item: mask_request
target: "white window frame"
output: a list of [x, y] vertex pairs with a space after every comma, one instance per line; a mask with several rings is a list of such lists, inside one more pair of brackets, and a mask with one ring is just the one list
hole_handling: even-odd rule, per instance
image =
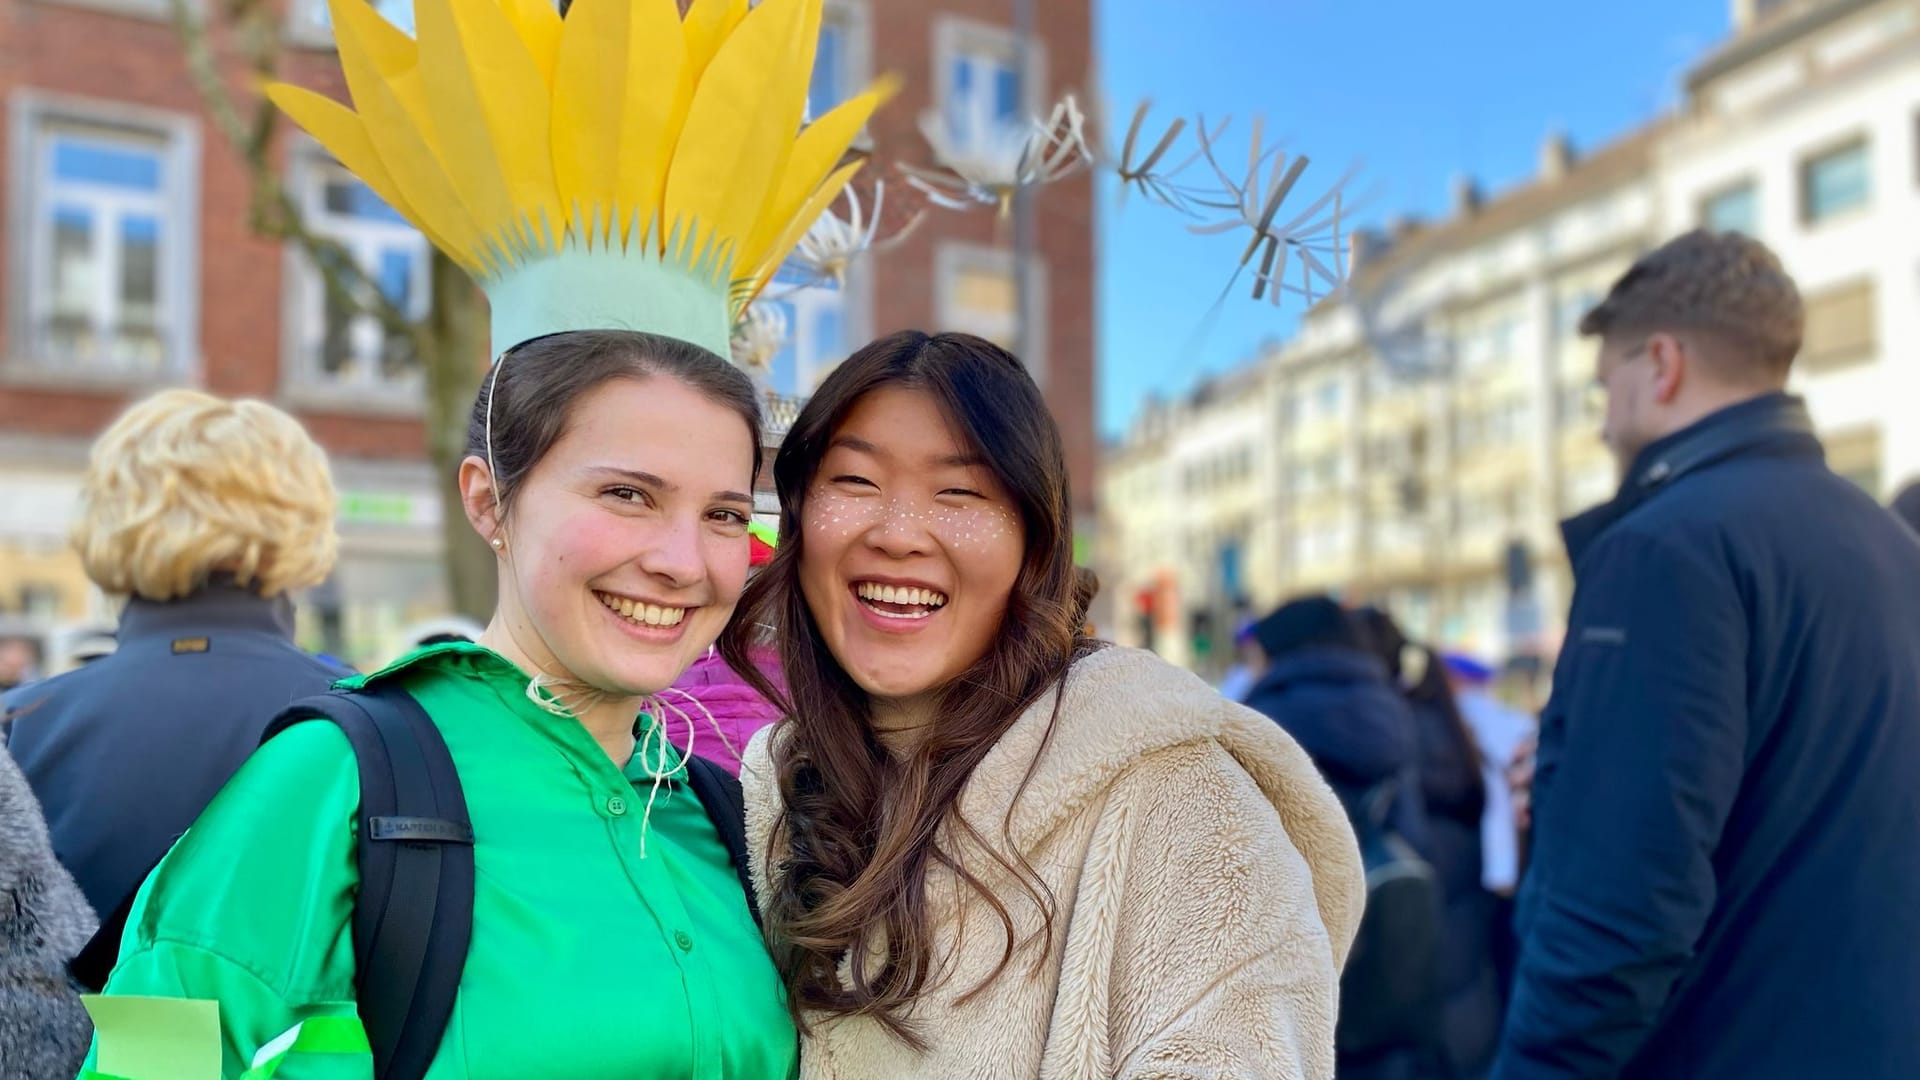
[[[324, 346], [325, 288], [321, 275], [298, 244], [284, 244], [284, 281], [281, 380], [283, 396], [298, 404], [350, 408], [354, 411], [417, 413], [424, 409], [424, 369], [405, 379], [384, 379], [375, 371], [363, 371], [346, 378], [331, 378], [321, 371], [319, 350]], [[295, 139], [288, 153], [287, 190], [316, 234], [342, 239], [329, 229], [324, 208], [324, 186], [330, 171], [342, 168], [310, 138], [303, 135]], [[432, 304], [431, 243], [415, 231], [420, 256], [412, 285], [418, 316], [424, 317]], [[355, 368], [378, 362], [376, 358], [355, 357]], [[397, 235], [402, 226], [383, 226]], [[349, 239], [341, 241], [352, 251], [354, 245]], [[369, 314], [359, 318], [377, 319]]]
[[[826, 0], [823, 11], [822, 29], [832, 27], [840, 30], [844, 46], [839, 74], [848, 96], [858, 93], [872, 81], [873, 49], [873, 36], [870, 0]], [[814, 120], [810, 80], [806, 120]], [[868, 138], [863, 131], [861, 140], [856, 142], [856, 148]]]
[[[1876, 191], [1879, 179], [1875, 174], [1874, 141], [1868, 132], [1859, 131], [1842, 138], [1837, 138], [1799, 156], [1795, 168], [1796, 192], [1796, 219], [1802, 230], [1810, 231], [1870, 213], [1880, 192]], [[1812, 205], [1814, 168], [1819, 164], [1849, 151], [1857, 151], [1863, 156], [1866, 187], [1862, 201], [1854, 205], [1816, 215]]]
[[[788, 340], [782, 350], [791, 349], [794, 357], [793, 387], [773, 386], [775, 392], [804, 399], [812, 394], [819, 382], [871, 336], [866, 330], [870, 298], [870, 276], [857, 267], [850, 271], [845, 282], [838, 289], [810, 286], [797, 288], [776, 281], [760, 301], [784, 304], [790, 309]], [[828, 344], [814, 340], [815, 319], [821, 312], [835, 307], [839, 309], [843, 340], [837, 353]]]
[[[9, 109], [8, 305], [11, 313], [3, 372], [7, 381], [57, 385], [147, 386], [191, 382], [199, 373], [200, 136], [197, 121], [186, 115], [119, 102], [108, 102], [31, 90], [15, 91]], [[49, 256], [50, 234], [40, 210], [47, 195], [42, 183], [49, 167], [50, 132], [62, 126], [128, 134], [160, 143], [162, 183], [160, 214], [163, 228], [156, 298], [167, 356], [160, 372], [124, 372], [68, 362], [46, 354], [35, 338], [46, 297], [40, 285], [46, 277], [35, 270], [41, 258]]]
[[[963, 271], [976, 268], [1003, 274], [1018, 283], [1016, 255], [1008, 249], [947, 241], [941, 243], [936, 252], [935, 298], [937, 323], [941, 330], [961, 330], [978, 334], [982, 328], [959, 310], [953, 299], [955, 281]], [[1030, 259], [1024, 308], [1033, 322], [1026, 337], [1032, 355], [1020, 357], [1038, 386], [1044, 391], [1047, 387], [1048, 321], [1047, 301], [1050, 296], [1046, 261], [1036, 253]], [[1019, 337], [1018, 310], [1010, 318], [1009, 331], [1003, 336], [1010, 342], [1009, 349], [1017, 348]]]
[[[1012, 29], [960, 16], [942, 14], [934, 20], [933, 65], [930, 76], [934, 83], [934, 106], [944, 121], [951, 107], [949, 69], [964, 56], [988, 54], [1004, 57], [1017, 76], [1023, 75], [1014, 67], [1018, 53], [1016, 36]], [[1028, 42], [1026, 71], [1020, 81], [1020, 104], [1028, 116], [1015, 118], [1019, 123], [1041, 114], [1047, 99], [1047, 59], [1045, 43], [1035, 34]], [[972, 119], [976, 122], [992, 122], [991, 105], [976, 105]]]

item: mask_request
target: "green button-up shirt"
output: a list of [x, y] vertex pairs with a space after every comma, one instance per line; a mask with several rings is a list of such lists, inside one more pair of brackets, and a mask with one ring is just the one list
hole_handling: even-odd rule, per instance
[[[635, 728], [642, 747], [622, 772], [577, 721], [545, 712], [526, 697], [527, 675], [484, 647], [456, 643], [418, 651], [377, 674], [343, 684], [393, 680], [413, 695], [441, 728], [460, 776], [476, 835], [474, 932], [454, 1011], [429, 1080], [779, 1078], [796, 1072], [797, 1044], [775, 974], [724, 846], [689, 786], [662, 785], [648, 812], [661, 741], [644, 713]], [[237, 1077], [260, 1046], [309, 1016], [352, 1014], [354, 966], [350, 918], [356, 889], [357, 766], [345, 736], [332, 724], [298, 724], [256, 752], [150, 877], [133, 912], [108, 994], [202, 998], [220, 1002], [226, 1078]], [[367, 1080], [372, 1063], [362, 1055], [289, 1057], [277, 1080]], [[683, 779], [684, 764], [669, 750], [663, 775]]]

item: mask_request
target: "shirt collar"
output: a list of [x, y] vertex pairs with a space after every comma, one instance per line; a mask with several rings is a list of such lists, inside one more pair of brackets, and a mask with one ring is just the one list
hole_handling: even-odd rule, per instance
[[1615, 499], [1565, 521], [1561, 528], [1571, 561], [1577, 565], [1583, 552], [1608, 528], [1677, 479], [1729, 459], [1760, 453], [1824, 457], [1803, 399], [1782, 392], [1772, 392], [1731, 405], [1647, 446], [1636, 456]]
[[[415, 649], [372, 673], [343, 680], [335, 685], [351, 691], [411, 670], [432, 668], [458, 672], [489, 686], [514, 715], [569, 747], [605, 760], [605, 754], [574, 718], [549, 712], [526, 696], [531, 677], [507, 658], [481, 644], [463, 641], [442, 643]], [[630, 781], [651, 783], [657, 773], [669, 783], [685, 780], [686, 768], [679, 749], [669, 747], [662, 751], [666, 735], [657, 707], [638, 713], [634, 724], [635, 752], [619, 771]]]
[[291, 600], [284, 594], [269, 599], [228, 579], [217, 579], [189, 596], [169, 601], [153, 601], [135, 596], [129, 599], [120, 617], [117, 637], [122, 645], [142, 638], [161, 637], [206, 636], [214, 632], [243, 630], [266, 634], [290, 641], [294, 638], [294, 612]]

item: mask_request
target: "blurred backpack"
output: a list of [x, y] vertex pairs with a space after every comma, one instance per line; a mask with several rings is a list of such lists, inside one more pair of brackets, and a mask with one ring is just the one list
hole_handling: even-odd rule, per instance
[[1440, 948], [1442, 929], [1442, 895], [1435, 872], [1388, 822], [1396, 784], [1389, 781], [1367, 791], [1358, 807], [1349, 807], [1366, 874], [1367, 896], [1363, 918], [1342, 975], [1335, 1048], [1343, 1056], [1363, 1057], [1397, 1050], [1420, 1051], [1435, 1046], [1440, 1038], [1442, 998]]

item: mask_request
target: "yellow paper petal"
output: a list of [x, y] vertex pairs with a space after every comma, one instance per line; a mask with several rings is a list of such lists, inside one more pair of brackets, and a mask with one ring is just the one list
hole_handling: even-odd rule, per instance
[[[460, 0], [461, 14], [455, 15], [454, 0], [416, 0], [422, 79], [433, 122], [434, 142], [457, 192], [492, 241], [522, 250], [551, 248], [563, 224], [551, 161], [549, 92], [534, 61], [503, 12], [492, 3]], [[552, 231], [542, 234], [542, 222]]]
[[736, 32], [727, 39], [696, 88], [686, 122], [687, 137], [676, 149], [667, 185], [663, 220], [670, 224], [697, 222], [700, 241], [743, 246], [760, 219], [764, 204], [792, 152], [804, 109], [821, 11], [821, 0], [766, 0], [751, 11]]
[[747, 278], [748, 287], [734, 297], [735, 314], [744, 309], [776, 274], [787, 257], [814, 223], [833, 203], [866, 162], [857, 160], [846, 164], [832, 174], [796, 213]]
[[436, 247], [444, 246], [443, 239], [434, 234], [409, 203], [382, 162], [359, 117], [349, 109], [326, 97], [305, 88], [283, 83], [271, 83], [264, 88], [268, 98], [311, 136], [336, 159], [397, 212], [425, 234]]
[[563, 24], [553, 0], [501, 0], [505, 13], [539, 69], [546, 85], [550, 87], [554, 84]]
[[418, 54], [415, 40], [380, 16], [374, 6], [361, 0], [328, 0], [331, 19], [337, 35], [343, 24], [352, 30], [355, 46], [362, 57], [384, 76], [391, 77], [418, 64]]
[[749, 11], [748, 0], [693, 0], [684, 22], [684, 30], [689, 78], [696, 84], [718, 52], [722, 44], [738, 27]]
[[[465, 210], [433, 149], [419, 127], [424, 111], [424, 102], [403, 103], [405, 97], [418, 97], [416, 68], [391, 76], [379, 67], [405, 59], [385, 35], [396, 33], [369, 5], [357, 0], [332, 0], [336, 45], [358, 115], [391, 180], [407, 205], [415, 209], [422, 231], [442, 237], [448, 244], [443, 250], [471, 273], [482, 273], [487, 263], [475, 221]], [[417, 84], [414, 91], [406, 86], [410, 80]]]
[[638, 214], [643, 229], [657, 211], [667, 163], [689, 96], [682, 63], [683, 49], [674, 0], [577, 0], [564, 23], [554, 100], [553, 159], [562, 199], [583, 232], [598, 233], [617, 209], [622, 228]]
[[824, 179], [840, 164], [848, 149], [866, 126], [875, 110], [896, 92], [900, 82], [890, 76], [866, 92], [850, 99], [809, 125], [798, 138], [774, 196], [766, 203], [764, 215], [741, 253], [746, 266], [756, 266], [764, 259], [767, 249], [787, 227], [796, 211], [815, 193]]

